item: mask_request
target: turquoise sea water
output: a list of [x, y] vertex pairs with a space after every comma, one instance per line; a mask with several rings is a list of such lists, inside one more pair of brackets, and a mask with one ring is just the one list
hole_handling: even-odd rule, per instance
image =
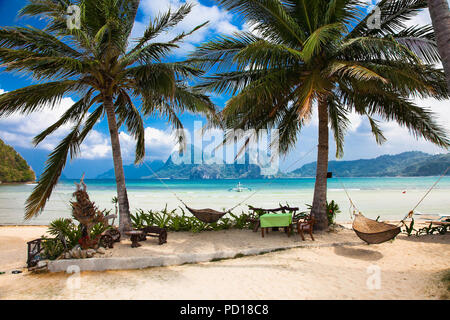
[[[180, 204], [172, 192], [176, 192], [185, 202], [197, 208], [228, 209], [243, 201], [245, 202], [234, 211], [239, 213], [247, 208], [246, 204], [271, 208], [277, 207], [279, 203], [305, 208], [305, 204], [311, 203], [315, 179], [311, 178], [298, 179], [250, 180], [164, 180], [164, 184], [157, 180], [127, 180], [127, 186], [131, 209], [161, 209], [167, 204], [169, 209], [177, 208]], [[338, 217], [340, 221], [349, 220], [348, 208], [349, 204], [343, 188], [343, 184], [361, 211], [372, 217], [381, 216], [385, 219], [400, 219], [417, 203], [431, 185], [436, 181], [438, 177], [418, 177], [384, 178], [333, 178], [328, 181], [328, 199], [337, 201], [343, 211]], [[45, 224], [58, 217], [70, 217], [69, 201], [72, 193], [75, 189], [74, 180], [64, 180], [59, 183], [43, 213], [36, 218], [29, 221], [23, 221], [24, 203], [35, 185], [0, 185], [0, 224]], [[450, 177], [444, 177], [437, 186], [417, 210], [426, 213], [450, 213]], [[100, 208], [113, 209], [111, 199], [115, 194], [115, 180], [86, 180], [90, 197]], [[251, 190], [239, 193], [228, 190], [236, 186], [238, 182]]]

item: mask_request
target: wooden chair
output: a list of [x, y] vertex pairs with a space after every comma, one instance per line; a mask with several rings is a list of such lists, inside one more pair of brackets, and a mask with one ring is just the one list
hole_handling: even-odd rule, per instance
[[297, 223], [297, 231], [301, 236], [303, 241], [305, 241], [304, 234], [304, 232], [308, 232], [310, 234], [311, 238], [313, 241], [315, 240], [312, 233], [313, 233], [313, 228], [315, 221], [314, 217], [312, 216], [308, 216], [308, 217], [302, 220], [299, 220]]

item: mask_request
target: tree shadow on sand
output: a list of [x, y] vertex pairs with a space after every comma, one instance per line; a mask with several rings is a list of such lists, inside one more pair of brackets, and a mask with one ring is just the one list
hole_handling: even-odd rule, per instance
[[380, 252], [372, 250], [363, 249], [357, 248], [352, 248], [344, 246], [339, 246], [334, 248], [334, 253], [337, 255], [359, 260], [370, 261], [375, 261], [380, 260], [383, 256]]
[[397, 238], [398, 239], [414, 242], [428, 243], [441, 244], [450, 244], [450, 232], [446, 232], [448, 233], [442, 235], [440, 234], [426, 235], [422, 235], [418, 236], [414, 235], [408, 236], [404, 234], [399, 235]]

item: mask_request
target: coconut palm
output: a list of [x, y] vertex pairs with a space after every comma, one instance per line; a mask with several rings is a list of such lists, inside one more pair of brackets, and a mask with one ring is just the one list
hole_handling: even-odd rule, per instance
[[436, 35], [436, 40], [438, 47], [439, 52], [442, 58], [442, 62], [446, 73], [448, 90], [450, 91], [450, 10], [448, 0], [428, 0], [428, 6], [430, 15], [432, 22], [433, 27]]
[[202, 59], [205, 67], [214, 66], [215, 73], [206, 77], [200, 86], [203, 90], [232, 95], [221, 112], [223, 120], [220, 124], [229, 129], [245, 129], [278, 128], [280, 152], [286, 153], [296, 144], [299, 133], [311, 117], [314, 108], [318, 110], [318, 143], [317, 168], [312, 213], [315, 217], [319, 230], [327, 227], [326, 205], [329, 138], [329, 125], [333, 133], [338, 157], [343, 155], [344, 138], [349, 122], [349, 113], [353, 112], [367, 118], [377, 142], [382, 143], [385, 139], [379, 124], [379, 120], [396, 121], [417, 137], [421, 137], [443, 147], [448, 147], [450, 142], [444, 129], [437, 125], [430, 110], [412, 103], [412, 97], [444, 99], [448, 97], [444, 73], [432, 66], [440, 60], [431, 26], [405, 28], [404, 22], [426, 6], [426, 1], [410, 0], [385, 0], [378, 3], [381, 10], [381, 22], [379, 28], [374, 28], [370, 20], [374, 12], [367, 13], [363, 11], [363, 2], [351, 0], [220, 0], [220, 4], [227, 9], [239, 14], [245, 20], [251, 31], [237, 33], [232, 36], [221, 36], [202, 45], [194, 54], [195, 58]]
[[[54, 108], [65, 94], [75, 94], [80, 97], [63, 115], [59, 120], [34, 138], [33, 142], [36, 146], [64, 124], [72, 124], [71, 131], [50, 154], [44, 171], [26, 203], [25, 219], [29, 219], [41, 212], [55, 187], [69, 155], [71, 159], [79, 154], [81, 144], [96, 123], [106, 114], [110, 135], [120, 215], [119, 224], [122, 230], [130, 228], [129, 208], [119, 138], [119, 129], [123, 124], [136, 141], [136, 163], [143, 161], [145, 154], [144, 127], [142, 116], [159, 114], [167, 118], [176, 129], [182, 127], [179, 117], [180, 112], [187, 111], [208, 114], [215, 109], [208, 97], [188, 86], [189, 79], [202, 74], [202, 70], [186, 62], [165, 62], [171, 50], [178, 48], [183, 39], [199, 29], [201, 25], [188, 32], [183, 32], [167, 42], [156, 41], [158, 36], [167, 32], [185, 18], [192, 6], [184, 3], [179, 9], [161, 14], [149, 23], [142, 37], [129, 41], [139, 2], [134, 0], [32, 0], [20, 11], [20, 15], [40, 17], [49, 21], [44, 31], [31, 27], [0, 28], [0, 61], [5, 70], [30, 74], [38, 83], [0, 95], [0, 116], [7, 116], [14, 113], [25, 113], [38, 112], [45, 107]], [[78, 5], [80, 12], [79, 28], [68, 28], [67, 15], [69, 5]], [[133, 101], [139, 101], [141, 106], [135, 105]]]

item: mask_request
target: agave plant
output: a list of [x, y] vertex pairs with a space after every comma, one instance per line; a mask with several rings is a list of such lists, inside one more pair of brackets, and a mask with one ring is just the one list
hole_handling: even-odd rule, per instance
[[[16, 113], [38, 112], [47, 106], [54, 108], [65, 94], [77, 95], [79, 99], [67, 110], [59, 120], [34, 138], [33, 143], [37, 145], [63, 125], [72, 123], [72, 129], [49, 156], [45, 169], [32, 193], [27, 200], [25, 218], [29, 219], [41, 212], [59, 179], [68, 157], [73, 158], [79, 154], [81, 144], [97, 122], [106, 116], [110, 134], [119, 208], [119, 225], [122, 230], [130, 228], [129, 206], [119, 139], [119, 129], [123, 124], [136, 141], [136, 163], [142, 162], [145, 155], [144, 125], [142, 117], [158, 114], [167, 118], [175, 128], [182, 128], [182, 123], [178, 117], [180, 112], [189, 111], [195, 113], [209, 114], [214, 111], [214, 106], [204, 94], [188, 86], [189, 80], [203, 74], [202, 70], [187, 62], [166, 62], [166, 58], [185, 38], [206, 24], [201, 24], [190, 31], [181, 33], [167, 42], [155, 41], [158, 36], [174, 27], [190, 13], [192, 6], [184, 3], [178, 10], [165, 12], [150, 21], [143, 35], [136, 39], [129, 39], [139, 5], [139, 0], [29, 0], [27, 5], [20, 11], [20, 16], [29, 16], [41, 18], [49, 22], [43, 30], [32, 27], [0, 27], [0, 62], [5, 71], [29, 74], [38, 83], [0, 95], [0, 116], [7, 116]], [[67, 15], [69, 7], [75, 5], [80, 9], [79, 27], [68, 28]], [[134, 101], [141, 101], [140, 105], [135, 105]]]
[[298, 134], [311, 118], [314, 108], [318, 115], [318, 141], [317, 168], [312, 211], [318, 229], [325, 229], [328, 224], [326, 205], [327, 201], [327, 179], [329, 148], [329, 126], [333, 133], [338, 157], [342, 157], [344, 149], [344, 138], [350, 123], [349, 113], [353, 112], [366, 117], [377, 142], [382, 144], [386, 139], [379, 125], [379, 120], [394, 121], [407, 128], [415, 137], [421, 137], [443, 148], [449, 148], [450, 142], [446, 130], [437, 124], [431, 111], [414, 103], [411, 98], [428, 98], [445, 99], [449, 97], [444, 72], [433, 65], [440, 61], [432, 26], [418, 26], [406, 27], [405, 23], [428, 5], [426, 0], [381, 0], [378, 5], [381, 14], [378, 18], [379, 25], [374, 28], [370, 21], [378, 9], [368, 12], [363, 9], [367, 6], [362, 2], [354, 0], [218, 0], [220, 4], [244, 19], [251, 31], [243, 31], [230, 36], [221, 36], [200, 46], [192, 57], [203, 61], [203, 67], [214, 67], [214, 74], [207, 77], [199, 87], [207, 91], [232, 95], [221, 113], [223, 121], [215, 123], [228, 129], [257, 129], [278, 128], [280, 152], [285, 154], [296, 145]]

